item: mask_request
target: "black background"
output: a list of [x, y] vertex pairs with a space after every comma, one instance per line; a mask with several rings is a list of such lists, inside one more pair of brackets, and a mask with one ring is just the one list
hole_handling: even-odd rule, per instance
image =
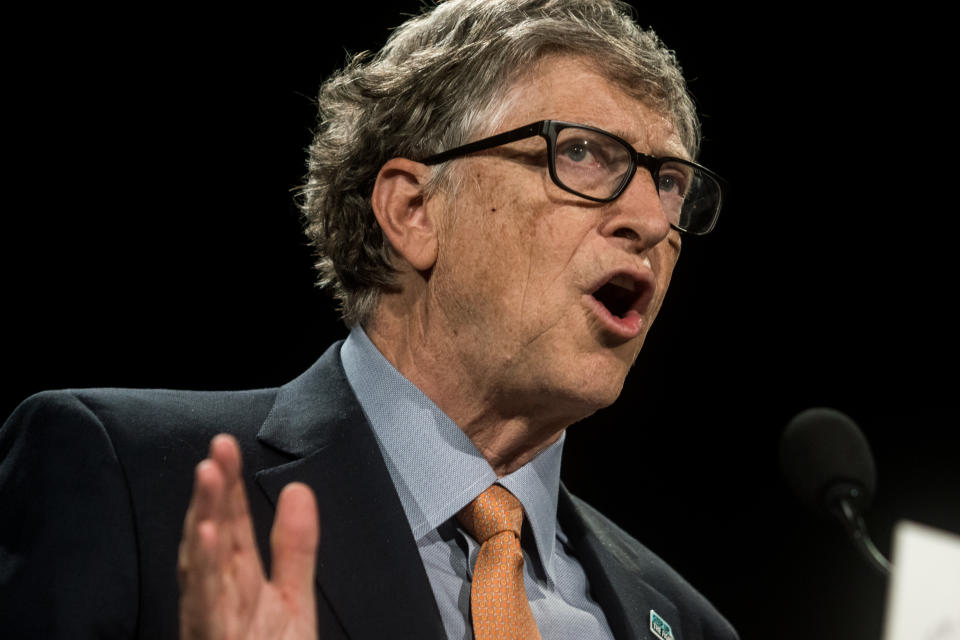
[[[677, 51], [703, 119], [706, 138], [701, 160], [731, 181], [732, 194], [715, 235], [686, 242], [667, 301], [619, 403], [569, 430], [564, 481], [678, 568], [726, 614], [746, 638], [879, 638], [886, 583], [858, 558], [837, 527], [804, 512], [781, 480], [777, 459], [778, 436], [791, 416], [807, 406], [829, 405], [847, 412], [860, 424], [874, 448], [879, 474], [878, 493], [866, 519], [880, 549], [889, 553], [893, 522], [904, 517], [960, 533], [960, 439], [953, 407], [957, 342], [954, 325], [954, 105], [938, 16], [916, 7], [909, 17], [805, 5], [773, 12], [642, 7], [637, 16]], [[2, 257], [4, 415], [28, 394], [45, 388], [115, 386], [229, 389], [279, 385], [305, 369], [332, 340], [346, 335], [327, 296], [313, 287], [312, 262], [289, 191], [299, 183], [314, 113], [310, 99], [323, 79], [351, 52], [377, 47], [416, 2], [404, 1], [386, 10], [366, 2], [344, 4], [336, 18], [320, 7], [304, 12], [102, 11], [12, 16], [5, 28], [4, 208], [0, 230]]]

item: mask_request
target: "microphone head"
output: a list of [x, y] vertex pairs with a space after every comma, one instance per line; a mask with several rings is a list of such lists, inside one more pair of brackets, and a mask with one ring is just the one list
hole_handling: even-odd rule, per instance
[[858, 505], [860, 509], [866, 508], [873, 496], [876, 480], [876, 470], [868, 442], [853, 420], [841, 412], [828, 408], [810, 408], [796, 415], [788, 424], [782, 436], [780, 446], [780, 460], [787, 482], [802, 502], [812, 509], [829, 515], [836, 487], [853, 485], [859, 490]]

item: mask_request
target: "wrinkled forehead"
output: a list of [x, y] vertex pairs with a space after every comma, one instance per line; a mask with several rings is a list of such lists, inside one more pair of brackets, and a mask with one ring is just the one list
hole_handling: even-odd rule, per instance
[[680, 138], [674, 112], [661, 96], [634, 86], [604, 70], [601, 61], [586, 56], [558, 54], [543, 57], [518, 74], [505, 88], [487, 123], [487, 135], [544, 119], [552, 119], [585, 124], [606, 130], [631, 142], [639, 151], [656, 155], [668, 155], [692, 159], [692, 153]]

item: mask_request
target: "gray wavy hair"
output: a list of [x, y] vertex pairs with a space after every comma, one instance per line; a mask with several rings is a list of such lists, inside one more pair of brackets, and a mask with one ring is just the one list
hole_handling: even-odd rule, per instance
[[[700, 131], [695, 109], [673, 51], [667, 50], [654, 32], [641, 30], [632, 18], [633, 7], [619, 0], [448, 0], [437, 3], [398, 27], [378, 54], [360, 53], [321, 86], [318, 99], [319, 114], [315, 137], [309, 147], [308, 174], [297, 198], [306, 223], [305, 232], [317, 255], [318, 285], [332, 289], [346, 325], [366, 324], [383, 292], [396, 289], [390, 246], [372, 212], [370, 200], [379, 168], [392, 157], [423, 158], [493, 132], [503, 114], [498, 108], [516, 82], [537, 61], [548, 54], [574, 54], [594, 59], [604, 74], [631, 95], [672, 119], [678, 135], [692, 158], [698, 154]], [[440, 165], [425, 188], [427, 195], [448, 184], [449, 167]]]

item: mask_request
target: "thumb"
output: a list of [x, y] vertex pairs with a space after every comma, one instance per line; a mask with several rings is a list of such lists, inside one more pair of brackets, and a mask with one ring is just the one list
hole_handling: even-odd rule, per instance
[[306, 484], [292, 483], [283, 488], [280, 494], [275, 518], [271, 532], [272, 580], [274, 585], [289, 596], [313, 607], [313, 589], [316, 561], [316, 554], [319, 538], [319, 525], [316, 500], [312, 491]]

